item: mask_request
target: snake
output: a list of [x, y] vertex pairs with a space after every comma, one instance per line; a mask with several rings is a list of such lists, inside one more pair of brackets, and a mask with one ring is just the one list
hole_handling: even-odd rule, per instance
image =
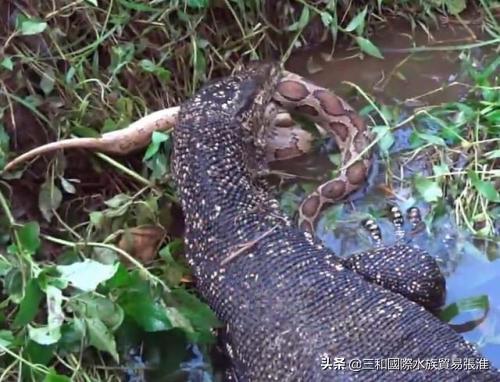
[[300, 114], [315, 122], [325, 132], [334, 138], [340, 151], [341, 161], [341, 167], [337, 176], [321, 184], [311, 193], [302, 200], [298, 210], [298, 227], [312, 234], [321, 212], [328, 205], [334, 204], [360, 188], [367, 179], [372, 162], [370, 146], [373, 137], [364, 120], [346, 101], [327, 88], [322, 87], [299, 75], [288, 71], [284, 71], [273, 98], [272, 106], [276, 107], [275, 117], [272, 122], [267, 144], [268, 158], [272, 161], [282, 160], [303, 154], [310, 150], [310, 136], [304, 131], [300, 132], [288, 112]]
[[[369, 149], [372, 137], [362, 117], [343, 99], [327, 88], [320, 86], [297, 74], [283, 70], [277, 88], [269, 105], [268, 131], [265, 140], [265, 151], [267, 161], [280, 161], [303, 155], [311, 150], [312, 135], [297, 125], [290, 113], [301, 114], [315, 123], [322, 132], [332, 136], [340, 150], [341, 166], [337, 176], [321, 184], [310, 194], [303, 199], [298, 210], [298, 226], [312, 235], [321, 212], [327, 205], [335, 203], [343, 199], [363, 185], [367, 178], [371, 164], [371, 153]], [[147, 115], [124, 129], [104, 134], [99, 138], [73, 138], [50, 143], [36, 148], [19, 156], [6, 165], [4, 171], [8, 171], [23, 162], [38, 155], [59, 149], [76, 148], [84, 148], [119, 155], [124, 155], [146, 146], [149, 142], [153, 131], [175, 128], [179, 107], [171, 107]]]

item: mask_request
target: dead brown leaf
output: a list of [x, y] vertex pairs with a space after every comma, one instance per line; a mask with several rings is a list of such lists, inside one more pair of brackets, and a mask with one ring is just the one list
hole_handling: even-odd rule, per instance
[[120, 239], [118, 246], [121, 249], [125, 251], [139, 261], [144, 264], [150, 263], [155, 257], [158, 251], [160, 244], [164, 237], [165, 233], [162, 227], [149, 225], [147, 226], [140, 226], [127, 229]]

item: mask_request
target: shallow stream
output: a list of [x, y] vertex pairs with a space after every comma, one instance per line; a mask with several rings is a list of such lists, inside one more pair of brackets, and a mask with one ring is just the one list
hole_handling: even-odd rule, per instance
[[[411, 33], [407, 23], [396, 21], [384, 25], [375, 35], [372, 41], [381, 49], [384, 60], [366, 56], [360, 58], [356, 51], [337, 46], [333, 58], [329, 58], [330, 51], [320, 48], [293, 55], [287, 63], [287, 68], [331, 89], [348, 100], [357, 109], [367, 104], [361, 97], [354, 97], [353, 89], [343, 81], [354, 82], [382, 104], [399, 106], [402, 120], [411, 114], [414, 108], [461, 100], [467, 93], [466, 82], [460, 57], [461, 51], [451, 50], [412, 52], [408, 47], [434, 44], [438, 42], [444, 45], [467, 44], [474, 40], [479, 32], [473, 23], [462, 25], [452, 24], [433, 32], [433, 42], [421, 28]], [[474, 329], [463, 332], [465, 338], [478, 344], [481, 352], [495, 367], [500, 367], [500, 247], [498, 240], [484, 240], [476, 238], [455, 224], [452, 204], [446, 214], [413, 238], [413, 243], [427, 249], [438, 260], [447, 279], [447, 305], [470, 297], [487, 296], [489, 300], [489, 312], [480, 309], [463, 312], [451, 321], [455, 324], [468, 323]], [[397, 203], [402, 211], [414, 205], [420, 208], [423, 218], [430, 212], [430, 206], [419, 200], [410, 187], [402, 185], [397, 178], [410, 177], [417, 172], [429, 176], [430, 165], [423, 154], [409, 160], [401, 154], [408, 152], [410, 146], [408, 140], [412, 127], [404, 125], [394, 132], [395, 142], [390, 151], [390, 161], [378, 157], [368, 186], [343, 205], [335, 206], [325, 212], [318, 225], [317, 234], [335, 252], [342, 255], [366, 249], [373, 245], [367, 232], [361, 226], [361, 222], [369, 215], [383, 214], [389, 203]], [[321, 149], [307, 156], [277, 164], [272, 168], [305, 177], [329, 174], [334, 168], [325, 152], [326, 143]], [[388, 217], [381, 217], [377, 220], [381, 227], [385, 244], [395, 240], [394, 231]], [[473, 49], [467, 53], [479, 61], [490, 53], [484, 49]], [[385, 171], [389, 165], [392, 171]]]

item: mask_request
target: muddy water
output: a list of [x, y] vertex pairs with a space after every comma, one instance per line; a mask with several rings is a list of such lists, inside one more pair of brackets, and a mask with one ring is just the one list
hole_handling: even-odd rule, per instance
[[[412, 34], [406, 24], [396, 22], [385, 26], [377, 32], [372, 41], [382, 50], [385, 60], [368, 57], [360, 58], [347, 48], [337, 48], [334, 59], [325, 59], [329, 52], [319, 49], [292, 56], [287, 63], [288, 69], [303, 75], [324, 86], [331, 88], [346, 98], [356, 107], [364, 106], [363, 100], [354, 98], [352, 89], [341, 82], [348, 81], [355, 83], [382, 103], [389, 105], [400, 105], [403, 115], [411, 113], [412, 107], [459, 100], [466, 94], [466, 88], [454, 81], [467, 82], [462, 71], [458, 52], [440, 51], [413, 53], [405, 52], [405, 48], [439, 42], [448, 45], [471, 43], [475, 33], [473, 24], [466, 27], [450, 25], [432, 33], [435, 41], [430, 41], [428, 35], [421, 30]], [[447, 278], [448, 293], [447, 305], [464, 298], [485, 295], [489, 298], [490, 308], [485, 320], [473, 329], [462, 333], [465, 338], [478, 344], [481, 351], [496, 367], [500, 367], [500, 248], [498, 243], [476, 241], [465, 231], [455, 225], [451, 205], [448, 212], [428, 230], [424, 230], [413, 238], [413, 243], [427, 249], [438, 259]], [[368, 234], [361, 227], [361, 221], [369, 215], [381, 215], [389, 202], [398, 204], [403, 211], [415, 204], [421, 209], [424, 218], [429, 209], [428, 205], [418, 202], [411, 189], [401, 186], [395, 179], [387, 178], [385, 162], [378, 158], [375, 170], [367, 187], [341, 206], [335, 206], [325, 213], [318, 226], [318, 234], [331, 249], [342, 255], [369, 248], [372, 244]], [[324, 152], [329, 148], [324, 145], [315, 153], [299, 159], [277, 164], [275, 168], [306, 177], [316, 177], [334, 169]], [[396, 134], [396, 142], [391, 151], [391, 166], [398, 176], [404, 168], [404, 176], [409, 177], [415, 172], [426, 173], [428, 167], [425, 158], [403, 162], [398, 153], [408, 148], [408, 137], [412, 127], [404, 126]], [[394, 233], [388, 218], [382, 216], [379, 220], [385, 242], [389, 243], [395, 240]], [[453, 319], [453, 323], [458, 324], [481, 318], [485, 313], [479, 310], [463, 313]], [[487, 52], [476, 49], [468, 52], [473, 56], [483, 57]], [[395, 196], [389, 199], [386, 188], [380, 185], [391, 185]], [[335, 223], [331, 223], [333, 215]]]

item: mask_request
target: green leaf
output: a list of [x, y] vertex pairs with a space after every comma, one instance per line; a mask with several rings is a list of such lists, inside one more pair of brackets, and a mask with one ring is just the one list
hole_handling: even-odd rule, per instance
[[160, 147], [161, 143], [166, 142], [170, 139], [170, 135], [156, 131], [154, 131], [151, 138], [151, 142], [148, 147], [144, 156], [143, 161], [145, 161], [149, 159], [157, 153]]
[[[500, 108], [496, 109], [493, 109], [492, 111], [485, 114], [485, 118], [493, 125], [500, 125]], [[498, 102], [496, 103], [500, 105], [500, 102]]]
[[165, 82], [166, 82], [170, 81], [171, 77], [171, 72], [168, 70], [162, 67], [157, 67], [155, 74], [159, 79]]
[[325, 227], [329, 230], [334, 230], [336, 227], [339, 220], [342, 217], [344, 206], [341, 204], [334, 206], [326, 210], [324, 214], [325, 223]]
[[161, 299], [157, 298], [153, 298], [152, 294], [153, 290], [147, 281], [143, 280], [138, 272], [134, 272], [129, 274], [126, 287], [123, 292], [119, 297], [117, 301], [124, 310], [126, 315], [134, 320], [140, 327], [149, 332], [153, 332], [171, 329], [172, 325], [168, 318], [167, 311]]
[[13, 323], [14, 327], [21, 327], [25, 326], [33, 320], [38, 312], [40, 303], [44, 294], [40, 288], [37, 280], [31, 279], [28, 283], [26, 287], [24, 292], [24, 296], [20, 304], [19, 309], [16, 315]]
[[164, 248], [161, 249], [159, 253], [160, 257], [164, 260], [165, 266], [165, 272], [164, 276], [167, 281], [168, 285], [176, 286], [179, 285], [182, 278], [184, 274], [188, 273], [188, 269], [174, 259], [174, 255], [183, 251], [184, 245], [182, 239], [176, 239], [167, 244]]
[[42, 77], [40, 83], [40, 87], [46, 96], [47, 95], [48, 95], [53, 91], [55, 82], [55, 75], [53, 70], [49, 68], [48, 70], [43, 72]]
[[376, 46], [369, 40], [358, 35], [355, 39], [358, 45], [362, 51], [374, 57], [378, 58], [383, 59], [383, 57], [380, 51], [377, 46]]
[[151, 6], [138, 2], [137, 0], [133, 1], [125, 0], [118, 0], [118, 4], [119, 3], [125, 8], [143, 12], [153, 12], [158, 10], [153, 7], [149, 7]]
[[19, 268], [12, 268], [5, 276], [3, 281], [4, 289], [4, 294], [8, 295], [9, 299], [15, 303], [20, 304], [24, 296], [24, 291], [23, 276]]
[[64, 321], [65, 317], [62, 308], [62, 294], [61, 290], [49, 284], [46, 289], [48, 319], [47, 317], [48, 327], [52, 330], [59, 330]]
[[12, 59], [10, 56], [5, 56], [3, 60], [0, 62], [0, 66], [1, 66], [6, 69], [10, 71], [12, 71], [14, 66]]
[[166, 155], [156, 155], [146, 162], [147, 168], [151, 170], [151, 174], [150, 179], [163, 179], [168, 174], [169, 170], [169, 162]]
[[471, 297], [462, 299], [456, 302], [449, 305], [442, 310], [439, 315], [441, 319], [447, 322], [451, 321], [455, 317], [461, 313], [466, 312], [477, 310], [481, 310], [486, 311], [489, 309], [489, 300], [487, 295], [481, 295], [479, 296]]
[[490, 160], [493, 159], [500, 158], [500, 149], [495, 149], [485, 154], [485, 157]]
[[378, 145], [383, 154], [387, 156], [389, 150], [392, 146], [394, 144], [395, 140], [394, 136], [388, 126], [383, 125], [381, 126], [376, 126], [372, 127], [372, 131], [377, 135]]
[[367, 6], [365, 6], [365, 8], [354, 17], [349, 23], [345, 29], [345, 31], [350, 32], [356, 30], [356, 31], [358, 35], [362, 35], [362, 34], [364, 30], [365, 18], [367, 11]]
[[442, 176], [446, 174], [449, 174], [450, 172], [448, 165], [446, 163], [442, 163], [442, 164], [433, 166], [433, 173], [437, 176]]
[[66, 179], [65, 178], [61, 176], [59, 179], [61, 183], [61, 185], [65, 192], [72, 194], [74, 194], [76, 193], [76, 189], [74, 185]]
[[489, 181], [485, 181], [481, 180], [477, 174], [470, 170], [467, 173], [470, 180], [472, 184], [481, 195], [490, 201], [495, 202], [500, 202], [500, 196], [499, 192], [495, 188], [493, 183]]
[[49, 326], [35, 327], [28, 325], [28, 330], [29, 338], [35, 342], [41, 345], [49, 345], [57, 343], [61, 337], [61, 333], [59, 328], [52, 329]]
[[430, 202], [435, 202], [443, 196], [441, 187], [439, 185], [436, 181], [433, 181], [422, 176], [417, 176], [414, 180], [415, 187], [425, 201]]
[[151, 332], [166, 330], [171, 329], [172, 325], [168, 317], [166, 308], [158, 301], [153, 300], [147, 291], [142, 290], [140, 291], [128, 289], [125, 293], [122, 294], [118, 300], [118, 302], [125, 312], [125, 314], [131, 318], [146, 331]]
[[4, 128], [3, 124], [0, 123], [0, 169], [3, 169], [6, 163], [7, 157], [9, 153], [9, 146], [10, 138], [9, 136], [6, 132]]
[[159, 254], [163, 257], [167, 256], [171, 257], [182, 253], [184, 249], [184, 243], [182, 239], [178, 238], [170, 242], [161, 250]]
[[98, 229], [102, 228], [102, 225], [104, 221], [105, 217], [103, 212], [99, 211], [94, 211], [89, 214], [89, 219], [92, 225]]
[[321, 20], [324, 26], [327, 27], [331, 24], [334, 20], [333, 16], [328, 12], [324, 12], [326, 11], [322, 12], [321, 11], [320, 17], [321, 15]]
[[118, 288], [131, 286], [133, 284], [133, 280], [127, 270], [123, 264], [119, 263], [119, 265], [117, 271], [111, 279], [110, 279], [105, 283], [107, 288]]
[[111, 51], [111, 61], [108, 67], [108, 71], [114, 76], [120, 73], [126, 65], [127, 65], [133, 60], [135, 52], [136, 46], [132, 43], [127, 41], [118, 45], [112, 46]]
[[41, 243], [39, 238], [40, 230], [39, 226], [37, 222], [29, 222], [22, 226], [18, 231], [18, 237], [23, 250], [27, 251], [28, 253], [33, 254], [37, 251]]
[[192, 48], [192, 57], [191, 57], [194, 70], [193, 73], [193, 83], [197, 84], [196, 83], [201, 80], [205, 79], [206, 68], [206, 64], [207, 66], [204, 50], [199, 47], [203, 42], [193, 38]]
[[0, 347], [3, 347], [7, 348], [13, 343], [15, 338], [14, 339], [13, 333], [9, 330], [0, 330]]
[[166, 313], [170, 323], [174, 327], [182, 329], [188, 334], [194, 336], [195, 332], [193, 327], [190, 322], [180, 311], [180, 309], [173, 307], [166, 307]]
[[35, 327], [28, 325], [29, 338], [41, 345], [49, 345], [57, 343], [61, 337], [61, 327], [64, 321], [64, 314], [62, 310], [62, 293], [60, 289], [49, 285], [46, 290], [47, 302], [47, 317], [48, 324], [45, 326]]
[[106, 265], [90, 259], [86, 259], [82, 262], [74, 263], [70, 265], [59, 265], [55, 267], [61, 274], [61, 278], [69, 282], [74, 287], [83, 291], [89, 292], [95, 290], [99, 284], [109, 279], [114, 275], [118, 268], [118, 263], [113, 265]]
[[187, 6], [192, 8], [203, 9], [207, 8], [208, 6], [208, 1], [210, 0], [187, 0]]
[[154, 73], [160, 80], [165, 81], [169, 81], [171, 76], [171, 72], [168, 70], [156, 64], [152, 61], [147, 59], [144, 59], [140, 61], [140, 65], [142, 69], [146, 72], [150, 73]]
[[[23, 349], [22, 356], [25, 360], [29, 360], [33, 364], [48, 365], [54, 357], [55, 346], [53, 345], [44, 346], [30, 340], [25, 342]], [[35, 371], [31, 367], [25, 364], [23, 367], [23, 374], [30, 375]], [[43, 374], [39, 374], [40, 376]]]
[[98, 5], [97, 0], [84, 0], [87, 2], [92, 5], [97, 7]]
[[74, 317], [71, 321], [64, 323], [61, 328], [61, 338], [57, 344], [58, 350], [66, 352], [76, 353], [80, 351], [82, 343], [84, 340], [86, 332], [86, 328], [85, 323], [83, 318]]
[[76, 72], [75, 68], [72, 65], [68, 70], [65, 76], [65, 83], [69, 85], [70, 84], [71, 84], [73, 78]]
[[[69, 377], [62, 375], [59, 374], [52, 368], [49, 369], [49, 374], [47, 374], [43, 380], [43, 382], [71, 382], [71, 380]], [[88, 1], [90, 0], [86, 0]]]
[[38, 201], [39, 208], [43, 216], [49, 223], [52, 218], [53, 214], [53, 210], [56, 210], [60, 205], [62, 201], [63, 197], [61, 192], [58, 187], [55, 186], [51, 180], [52, 179], [47, 179], [47, 181], [43, 183], [40, 189]]
[[303, 29], [307, 24], [309, 21], [310, 16], [310, 12], [309, 7], [305, 5], [302, 10], [301, 14], [298, 21], [290, 25], [285, 29], [289, 31], [294, 31]]
[[[127, 97], [120, 97], [116, 102], [116, 106], [120, 114], [128, 116], [132, 115], [134, 111], [134, 102], [131, 98]], [[120, 117], [123, 118], [123, 116]]]
[[436, 135], [429, 134], [416, 131], [415, 135], [424, 141], [428, 142], [428, 143], [439, 146], [446, 146], [446, 144], [444, 140], [440, 137]]
[[93, 318], [97, 318], [104, 322], [107, 327], [114, 331], [123, 323], [124, 313], [122, 309], [119, 305], [107, 298], [94, 294], [83, 294], [72, 300], [72, 307], [75, 311], [79, 311], [82, 317]]
[[445, 3], [449, 13], [453, 15], [456, 15], [460, 13], [464, 10], [466, 9], [466, 0], [444, 0]]
[[41, 33], [47, 28], [47, 23], [40, 20], [25, 18], [27, 17], [23, 15], [19, 15], [17, 20], [17, 24], [19, 28], [21, 35], [33, 35]]
[[211, 330], [221, 326], [221, 322], [217, 318], [214, 312], [206, 304], [202, 302], [195, 296], [182, 288], [177, 288], [172, 290], [171, 296], [178, 302], [178, 310], [183, 316], [189, 320], [191, 324], [195, 329], [194, 333], [187, 332], [188, 336], [194, 341], [211, 343], [214, 338]]
[[292, 216], [296, 213], [299, 207], [301, 199], [297, 194], [298, 185], [295, 185], [287, 190], [281, 193], [280, 202], [280, 207], [287, 215]]
[[116, 342], [114, 336], [108, 328], [102, 321], [97, 318], [86, 318], [85, 320], [87, 327], [90, 345], [94, 346], [98, 350], [107, 352], [112, 355], [112, 356], [117, 363], [119, 362], [119, 358], [116, 347]]
[[74, 126], [76, 127], [72, 127], [71, 132], [81, 137], [92, 137], [96, 138], [100, 137], [100, 134], [95, 130], [87, 127], [81, 126]]
[[152, 61], [148, 59], [142, 59], [139, 63], [142, 69], [147, 72], [153, 72], [155, 71], [157, 67], [155, 63]]
[[115, 209], [132, 200], [132, 199], [129, 195], [125, 194], [118, 194], [116, 195], [110, 199], [105, 201], [105, 205], [111, 208]]
[[13, 270], [13, 265], [11, 264], [0, 254], [0, 277], [2, 277], [6, 275], [12, 268]]

